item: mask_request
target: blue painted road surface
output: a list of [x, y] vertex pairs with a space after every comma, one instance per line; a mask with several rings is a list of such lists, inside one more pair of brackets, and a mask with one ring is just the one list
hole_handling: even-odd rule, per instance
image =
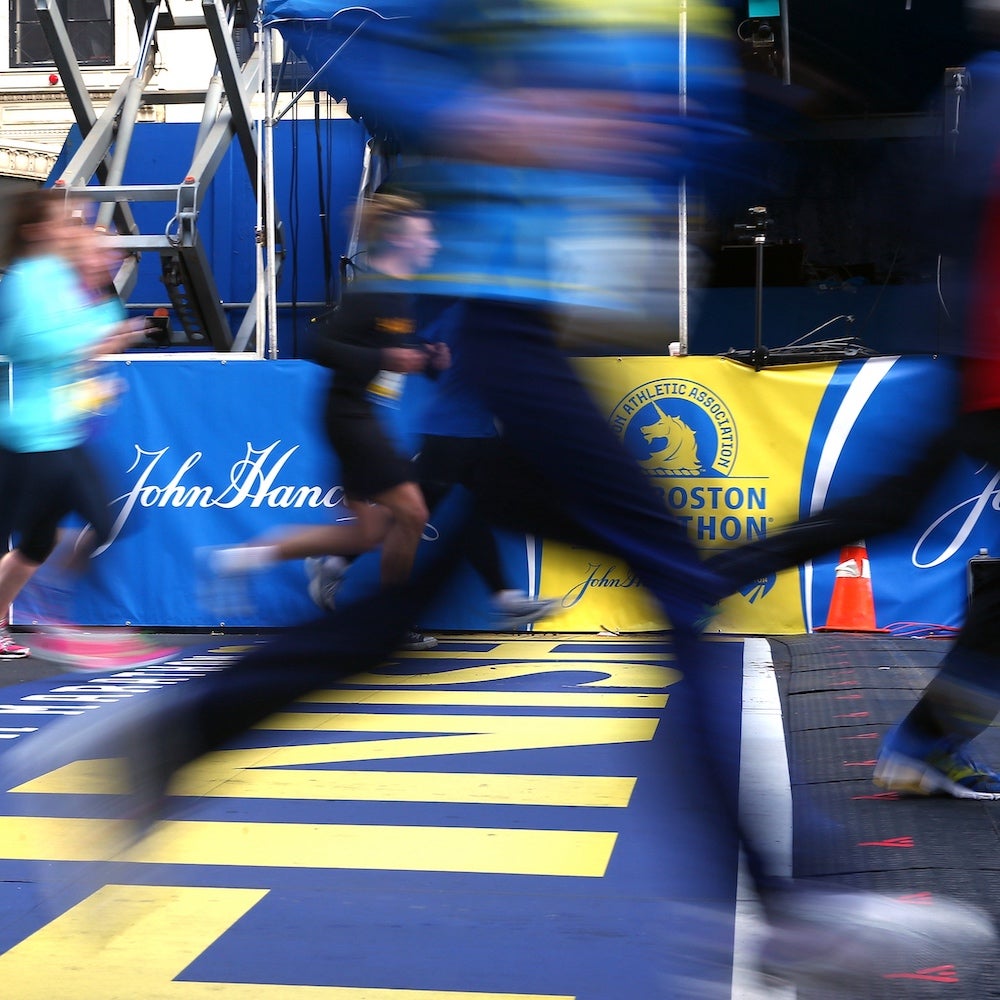
[[[732, 995], [738, 851], [721, 836], [725, 865], [702, 863], [709, 843], [717, 854], [720, 828], [692, 797], [678, 744], [686, 689], [666, 646], [651, 639], [475, 636], [447, 639], [430, 652], [403, 654], [374, 673], [313, 693], [179, 774], [168, 816], [141, 842], [117, 853], [114, 823], [100, 807], [115, 787], [108, 761], [78, 760], [0, 793], [0, 979], [5, 997], [152, 1000], [335, 1000], [623, 1000]], [[105, 675], [63, 675], [0, 689], [0, 737], [8, 745], [44, 739], [47, 726], [74, 713], [91, 715], [122, 699], [155, 699], [163, 689], [225, 667], [241, 650], [239, 638], [189, 647], [168, 664]], [[719, 693], [719, 710], [739, 729], [745, 644], [724, 640], [706, 644], [706, 654], [722, 659], [732, 683]]]

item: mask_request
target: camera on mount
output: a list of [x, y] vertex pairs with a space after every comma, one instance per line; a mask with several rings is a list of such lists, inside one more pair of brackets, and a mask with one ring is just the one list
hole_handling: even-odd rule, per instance
[[737, 233], [737, 239], [743, 241], [752, 240], [756, 242], [764, 240], [767, 228], [773, 224], [773, 220], [767, 217], [767, 209], [762, 206], [755, 206], [748, 209], [749, 223], [736, 223], [733, 228]]
[[750, 37], [752, 48], [757, 49], [773, 49], [775, 45], [775, 39], [773, 30], [769, 22], [760, 22], [752, 32]]

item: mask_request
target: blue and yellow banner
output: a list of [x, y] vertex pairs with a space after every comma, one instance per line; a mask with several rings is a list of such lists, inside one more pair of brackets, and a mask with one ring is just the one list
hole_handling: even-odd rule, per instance
[[[706, 555], [760, 539], [843, 498], [860, 494], [881, 476], [903, 467], [910, 458], [922, 453], [948, 420], [954, 404], [955, 371], [949, 362], [923, 357], [893, 357], [756, 370], [721, 357], [589, 359], [580, 364], [611, 425], [646, 472], [669, 508], [686, 524], [691, 538]], [[967, 560], [983, 551], [1000, 552], [997, 477], [965, 460], [950, 468], [942, 455], [941, 479], [927, 502], [915, 507], [906, 526], [890, 535], [866, 540], [878, 625], [903, 633], [946, 632], [959, 626], [965, 609]], [[548, 545], [543, 552], [542, 591], [567, 595], [560, 627], [620, 631], [663, 627], [665, 622], [626, 566], [602, 554]], [[802, 567], [765, 577], [724, 602], [710, 629], [727, 633], [792, 634], [806, 632], [827, 621], [840, 553], [833, 552]]]
[[[836, 368], [831, 365], [802, 366], [791, 372], [773, 370], [758, 372], [719, 358], [665, 358], [589, 359], [582, 363], [585, 376], [607, 411], [609, 423], [636, 458], [667, 506], [686, 524], [691, 538], [706, 552], [763, 538], [776, 526], [795, 520], [799, 507], [799, 490], [815, 416]], [[597, 624], [614, 632], [665, 627], [663, 618], [626, 567], [604, 555], [547, 544], [542, 565], [542, 590], [568, 596], [571, 605], [560, 619], [560, 627], [585, 630]], [[782, 574], [743, 598], [728, 602], [713, 626], [727, 632], [802, 632], [804, 628], [797, 581], [792, 574]], [[768, 400], [768, 418], [762, 421], [762, 401]]]
[[[257, 575], [252, 584], [254, 607], [221, 621], [198, 602], [198, 548], [272, 536], [291, 527], [347, 517], [336, 458], [322, 435], [320, 416], [325, 372], [303, 361], [152, 361], [105, 363], [129, 385], [117, 410], [104, 418], [95, 441], [108, 481], [116, 527], [111, 543], [92, 560], [93, 571], [78, 592], [77, 615], [83, 623], [172, 627], [280, 626], [314, 615], [301, 562], [285, 564]], [[954, 374], [948, 362], [926, 357], [873, 359], [756, 370], [722, 357], [590, 358], [579, 363], [608, 421], [705, 554], [759, 539], [837, 499], [859, 494], [874, 480], [926, 447], [952, 407]], [[954, 629], [964, 616], [968, 560], [982, 551], [1000, 553], [1000, 477], [967, 461], [942, 470], [941, 481], [903, 530], [867, 542], [878, 625], [900, 631], [912, 628]], [[561, 598], [564, 613], [535, 627], [573, 631], [641, 631], [666, 625], [627, 565], [604, 554], [565, 548], [540, 539], [501, 534], [499, 549], [512, 586]], [[711, 629], [729, 633], [795, 634], [826, 623], [839, 552], [765, 579], [725, 601]], [[432, 630], [472, 630], [491, 627], [487, 590], [469, 569], [421, 625]], [[400, 437], [414, 447], [406, 428], [421, 399], [421, 379], [410, 378], [399, 408], [388, 412]], [[30, 589], [15, 605], [15, 622], [30, 621], [37, 612]], [[429, 545], [447, 526], [444, 519], [425, 533]]]

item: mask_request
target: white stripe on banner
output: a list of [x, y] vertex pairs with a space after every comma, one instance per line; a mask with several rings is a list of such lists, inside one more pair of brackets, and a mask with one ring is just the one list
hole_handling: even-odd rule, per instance
[[[541, 596], [538, 591], [540, 585], [538, 568], [540, 559], [539, 550], [535, 535], [529, 533], [525, 538], [525, 545], [527, 568], [528, 595], [532, 597]], [[528, 631], [533, 631], [535, 623], [530, 623], [527, 628]]]
[[[846, 392], [825, 439], [818, 466], [809, 508], [810, 515], [824, 508], [828, 490], [845, 444], [854, 426], [875, 390], [895, 363], [899, 360], [898, 356], [869, 359], [865, 361]], [[812, 604], [813, 582], [812, 578], [813, 568], [811, 561], [803, 566], [803, 584], [806, 597], [804, 610], [806, 631], [813, 632], [813, 609]]]

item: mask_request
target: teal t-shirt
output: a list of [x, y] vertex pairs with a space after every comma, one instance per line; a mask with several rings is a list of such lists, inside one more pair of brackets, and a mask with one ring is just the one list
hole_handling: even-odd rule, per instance
[[90, 358], [93, 348], [124, 315], [117, 301], [94, 303], [88, 297], [71, 265], [60, 256], [46, 255], [16, 261], [0, 281], [0, 355], [7, 359], [3, 373], [5, 393], [0, 398], [0, 446], [19, 452], [53, 451], [73, 447], [87, 438], [89, 420], [107, 394]]

